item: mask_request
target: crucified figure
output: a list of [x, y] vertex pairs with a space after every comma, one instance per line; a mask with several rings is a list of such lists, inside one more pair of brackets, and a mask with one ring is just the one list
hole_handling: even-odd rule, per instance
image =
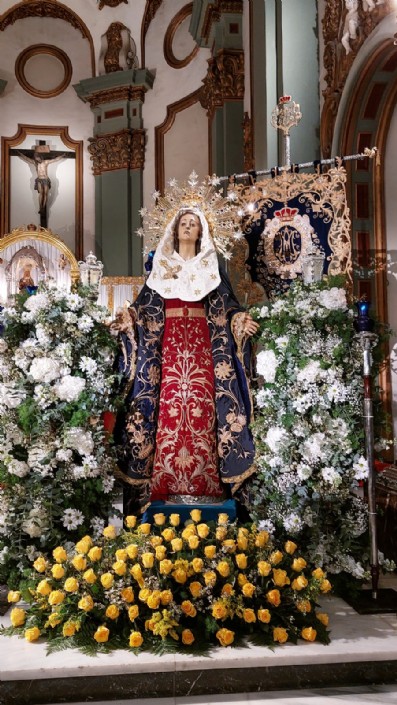
[[48, 165], [65, 158], [66, 154], [65, 153], [50, 159], [45, 159], [39, 152], [35, 151], [33, 158], [27, 156], [18, 150], [18, 154], [22, 160], [29, 164], [34, 166], [37, 174], [35, 181], [34, 188], [38, 193], [39, 203], [40, 224], [45, 227], [47, 227], [47, 209], [48, 195], [51, 188], [51, 181], [48, 175]]

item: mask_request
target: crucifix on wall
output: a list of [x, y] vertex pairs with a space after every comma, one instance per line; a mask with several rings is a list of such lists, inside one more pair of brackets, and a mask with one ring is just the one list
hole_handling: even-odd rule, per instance
[[38, 212], [40, 216], [40, 226], [48, 228], [48, 203], [49, 193], [51, 189], [51, 180], [48, 174], [48, 165], [67, 158], [75, 158], [74, 152], [59, 152], [51, 150], [51, 147], [44, 140], [40, 140], [32, 149], [11, 149], [9, 154], [18, 156], [24, 161], [34, 168], [36, 175], [34, 185], [34, 189], [38, 195]]

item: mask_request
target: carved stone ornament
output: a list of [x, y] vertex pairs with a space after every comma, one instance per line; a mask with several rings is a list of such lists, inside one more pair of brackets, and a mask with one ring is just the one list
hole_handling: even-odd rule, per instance
[[87, 30], [84, 24], [74, 12], [65, 6], [55, 0], [27, 0], [22, 4], [16, 5], [4, 13], [0, 18], [0, 31], [4, 31], [9, 26], [15, 23], [16, 21], [30, 17], [38, 17], [62, 19], [70, 24], [76, 29], [80, 31], [83, 37], [87, 37]]
[[386, 0], [376, 3], [371, 0], [363, 0], [359, 2], [335, 2], [335, 0], [327, 0], [323, 22], [324, 53], [323, 58], [326, 87], [323, 92], [324, 102], [321, 118], [321, 144], [323, 156], [327, 159], [331, 154], [333, 132], [340, 101], [348, 74], [355, 58], [360, 48], [366, 39], [383, 18], [394, 10], [393, 0]]
[[206, 77], [203, 81], [203, 85], [200, 91], [199, 99], [202, 106], [207, 110], [207, 114], [211, 117], [217, 107], [221, 107], [226, 100], [242, 100], [244, 96], [244, 53], [240, 51], [223, 49], [216, 57], [210, 59]]
[[217, 0], [208, 4], [203, 23], [202, 32], [202, 36], [205, 41], [207, 41], [209, 37], [213, 23], [218, 23], [222, 14], [242, 14], [243, 10], [243, 0]]
[[111, 89], [107, 89], [102, 91], [97, 91], [87, 98], [92, 108], [102, 104], [123, 101], [138, 101], [143, 104], [146, 91], [147, 91], [146, 87], [141, 85], [142, 86], [123, 86]]
[[104, 6], [108, 6], [109, 7], [114, 8], [121, 4], [122, 3], [128, 4], [128, 0], [99, 0], [99, 10], [102, 10]]
[[137, 67], [136, 47], [134, 42], [127, 27], [119, 21], [111, 23], [106, 32], [101, 38], [102, 45], [99, 63], [99, 67], [100, 73], [110, 73], [129, 69]]
[[141, 129], [135, 130], [123, 130], [117, 133], [98, 136], [94, 138], [89, 138], [90, 143], [88, 148], [93, 164], [93, 171], [94, 175], [99, 175], [107, 171], [122, 169], [142, 169], [144, 165], [145, 139], [145, 130]]

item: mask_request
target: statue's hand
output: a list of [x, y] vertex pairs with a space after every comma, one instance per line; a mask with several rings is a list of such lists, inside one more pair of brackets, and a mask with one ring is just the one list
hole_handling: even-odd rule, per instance
[[259, 328], [259, 324], [255, 321], [254, 321], [252, 317], [249, 313], [245, 313], [244, 315], [243, 326], [243, 330], [244, 334], [250, 337], [255, 334], [258, 330]]

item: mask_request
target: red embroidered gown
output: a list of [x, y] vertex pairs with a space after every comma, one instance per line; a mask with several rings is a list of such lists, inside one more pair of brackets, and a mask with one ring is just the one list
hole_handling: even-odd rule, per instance
[[216, 428], [214, 374], [210, 338], [203, 302], [184, 302], [178, 299], [167, 299], [165, 303], [165, 324], [162, 348], [162, 371], [155, 457], [153, 467], [151, 500], [165, 500], [174, 495], [208, 496], [221, 497], [222, 491], [218, 471], [216, 443]]

